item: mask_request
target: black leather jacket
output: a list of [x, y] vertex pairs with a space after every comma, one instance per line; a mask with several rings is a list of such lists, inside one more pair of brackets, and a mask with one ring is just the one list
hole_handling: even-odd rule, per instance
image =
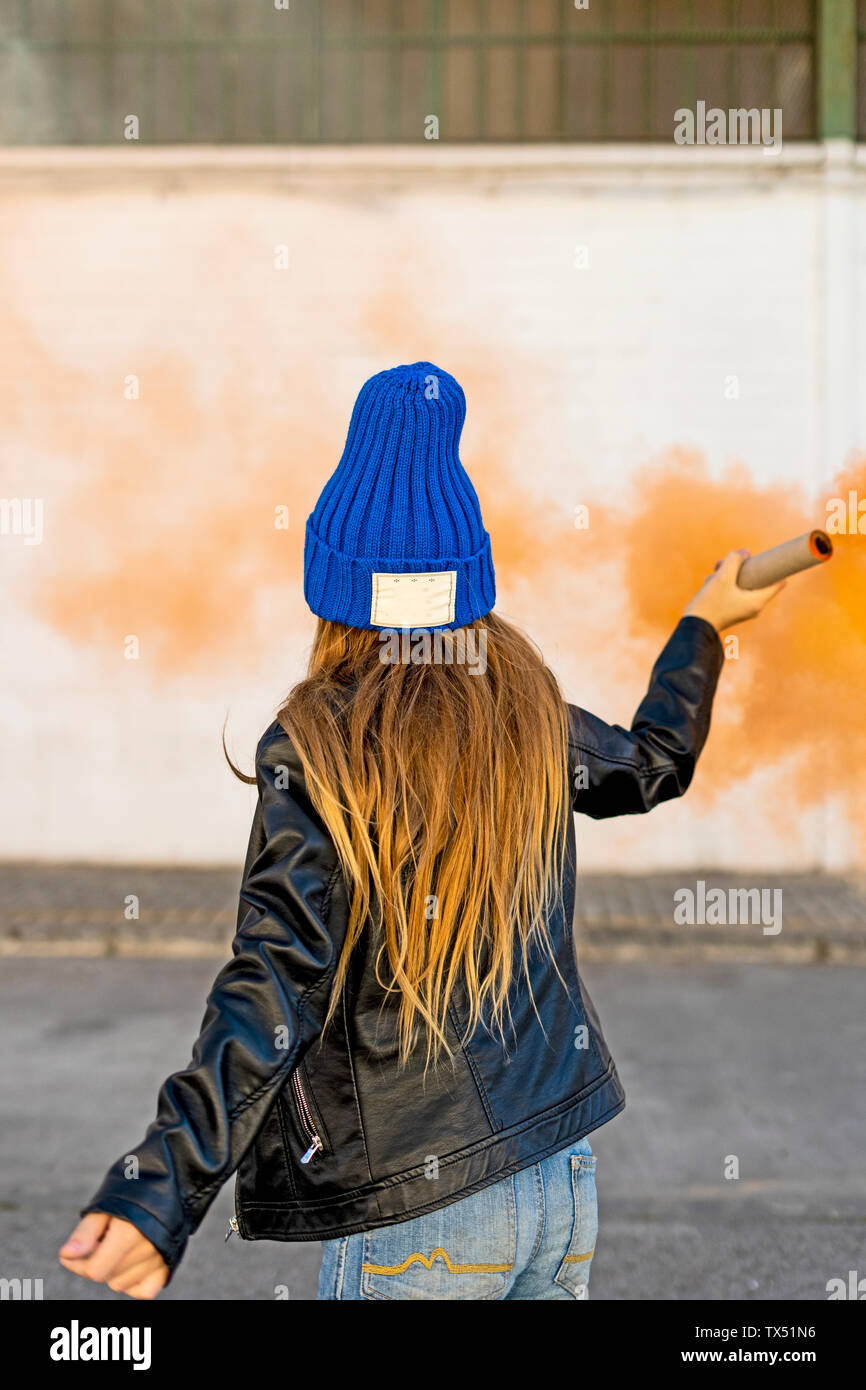
[[[531, 963], [531, 984], [539, 1019], [520, 976], [513, 990], [508, 1048], [481, 1028], [460, 1048], [466, 1000], [458, 992], [450, 1011], [456, 1059], [423, 1077], [423, 1046], [403, 1071], [397, 1067], [396, 1000], [386, 1006], [373, 969], [374, 945], [368, 938], [358, 947], [334, 1022], [322, 1033], [333, 974], [347, 923], [347, 895], [333, 844], [307, 797], [300, 766], [289, 737], [275, 722], [260, 740], [256, 758], [259, 795], [244, 871], [233, 957], [216, 978], [191, 1063], [162, 1085], [157, 1115], [141, 1144], [114, 1164], [86, 1211], [99, 1210], [127, 1219], [155, 1244], [173, 1270], [221, 1185], [238, 1168], [234, 1225], [245, 1239], [316, 1240], [402, 1221], [484, 1187], [551, 1154], [601, 1126], [624, 1107], [624, 1094], [593, 1006], [579, 976], [572, 936], [575, 872], [574, 817], [568, 816], [566, 866], [561, 903], [547, 924], [566, 989], [540, 953]], [[629, 732], [570, 705], [569, 773], [574, 809], [596, 818], [643, 812], [686, 791], [707, 734], [723, 653], [716, 630], [700, 618], [682, 618], [653, 668], [650, 684]]]

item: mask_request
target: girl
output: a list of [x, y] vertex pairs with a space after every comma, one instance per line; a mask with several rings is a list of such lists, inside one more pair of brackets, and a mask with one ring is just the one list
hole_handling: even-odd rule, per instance
[[246, 1239], [323, 1242], [320, 1299], [579, 1299], [585, 1297], [596, 1236], [595, 1162], [587, 1136], [623, 1109], [624, 1093], [576, 962], [571, 928], [575, 890], [574, 809], [596, 818], [643, 812], [686, 791], [708, 732], [712, 701], [723, 658], [719, 630], [758, 613], [781, 586], [746, 593], [735, 582], [744, 552], [731, 552], [690, 603], [658, 659], [629, 732], [567, 704], [533, 645], [495, 611], [494, 567], [476, 493], [457, 456], [466, 400], [456, 380], [428, 362], [382, 371], [362, 386], [342, 457], [306, 525], [303, 592], [318, 621], [307, 678], [295, 688], [256, 751], [258, 799], [243, 876], [233, 957], [216, 978], [190, 1064], [166, 1080], [144, 1141], [114, 1164], [59, 1256], [65, 1268], [138, 1298], [153, 1298], [168, 1280], [221, 1185], [237, 1170], [231, 1231]]

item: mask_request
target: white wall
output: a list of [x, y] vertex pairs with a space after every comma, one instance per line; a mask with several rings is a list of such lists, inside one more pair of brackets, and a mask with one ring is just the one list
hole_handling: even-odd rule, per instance
[[[2, 497], [44, 497], [46, 538], [40, 547], [1, 536], [4, 745], [0, 839], [4, 856], [218, 862], [243, 854], [251, 798], [222, 771], [218, 731], [228, 708], [233, 752], [246, 760], [284, 690], [300, 673], [313, 624], [300, 599], [303, 522], [341, 449], [353, 397], [366, 375], [397, 362], [429, 357], [461, 378], [470, 404], [462, 458], [477, 481], [492, 535], [502, 609], [536, 634], [572, 698], [627, 723], [647, 675], [653, 638], [630, 618], [635, 606], [619, 561], [632, 499], [658, 455], [677, 447], [700, 451], [709, 481], [741, 459], [750, 487], [778, 492], [780, 528], [790, 521], [793, 490], [815, 498], [866, 436], [862, 321], [866, 312], [866, 161], [848, 148], [792, 147], [773, 159], [756, 150], [500, 148], [411, 150], [10, 150], [0, 153]], [[709, 783], [647, 820], [580, 827], [583, 865], [640, 869], [673, 865], [840, 866], [857, 857], [848, 780], [844, 797], [830, 766], [823, 789], [783, 805], [772, 753], [716, 795]], [[790, 737], [817, 748], [807, 692], [786, 687]], [[579, 502], [594, 506], [598, 532], [575, 533], [570, 517]], [[275, 537], [271, 517], [280, 502], [291, 507], [290, 533]], [[123, 660], [123, 636], [141, 636], [141, 660]], [[140, 375], [141, 400], [123, 399], [127, 374]], [[289, 246], [289, 270], [274, 270], [275, 245]], [[725, 671], [731, 709], [743, 693]], [[588, 265], [576, 269], [575, 248], [587, 247]], [[738, 377], [738, 399], [724, 395], [730, 376]]]

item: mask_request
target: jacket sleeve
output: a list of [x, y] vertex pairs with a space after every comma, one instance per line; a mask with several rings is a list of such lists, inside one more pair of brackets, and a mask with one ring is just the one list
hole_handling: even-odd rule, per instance
[[264, 734], [256, 753], [258, 799], [242, 883], [233, 957], [215, 979], [190, 1065], [170, 1076], [160, 1090], [156, 1117], [139, 1146], [116, 1161], [85, 1211], [102, 1211], [130, 1221], [155, 1245], [173, 1270], [180, 1261], [190, 1234], [196, 1229], [222, 1184], [234, 1172], [263, 1122], [283, 1082], [321, 1030], [340, 944], [328, 934], [329, 901], [338, 873], [334, 846], [292, 775], [298, 798], [287, 783], [297, 760], [289, 738], [277, 723]]
[[651, 675], [648, 690], [638, 708], [630, 730], [606, 723], [576, 706], [569, 705], [569, 773], [574, 809], [596, 819], [647, 812], [659, 803], [682, 795], [690, 784], [698, 758], [709, 732], [712, 702], [725, 655], [716, 629], [701, 617], [682, 617], [656, 662]]

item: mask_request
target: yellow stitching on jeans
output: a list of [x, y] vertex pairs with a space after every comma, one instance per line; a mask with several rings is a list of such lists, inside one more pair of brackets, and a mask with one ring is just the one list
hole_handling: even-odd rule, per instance
[[578, 1255], [565, 1255], [563, 1263], [577, 1263], [584, 1262], [592, 1258], [594, 1252], [594, 1248], [590, 1252]]
[[361, 1272], [384, 1275], [396, 1275], [405, 1272], [414, 1261], [421, 1261], [429, 1271], [437, 1257], [441, 1257], [450, 1273], [487, 1272], [507, 1272], [513, 1268], [513, 1263], [493, 1264], [453, 1264], [444, 1248], [436, 1247], [429, 1258], [417, 1252], [410, 1255], [402, 1264], [393, 1266], [376, 1265], [364, 1263]]

